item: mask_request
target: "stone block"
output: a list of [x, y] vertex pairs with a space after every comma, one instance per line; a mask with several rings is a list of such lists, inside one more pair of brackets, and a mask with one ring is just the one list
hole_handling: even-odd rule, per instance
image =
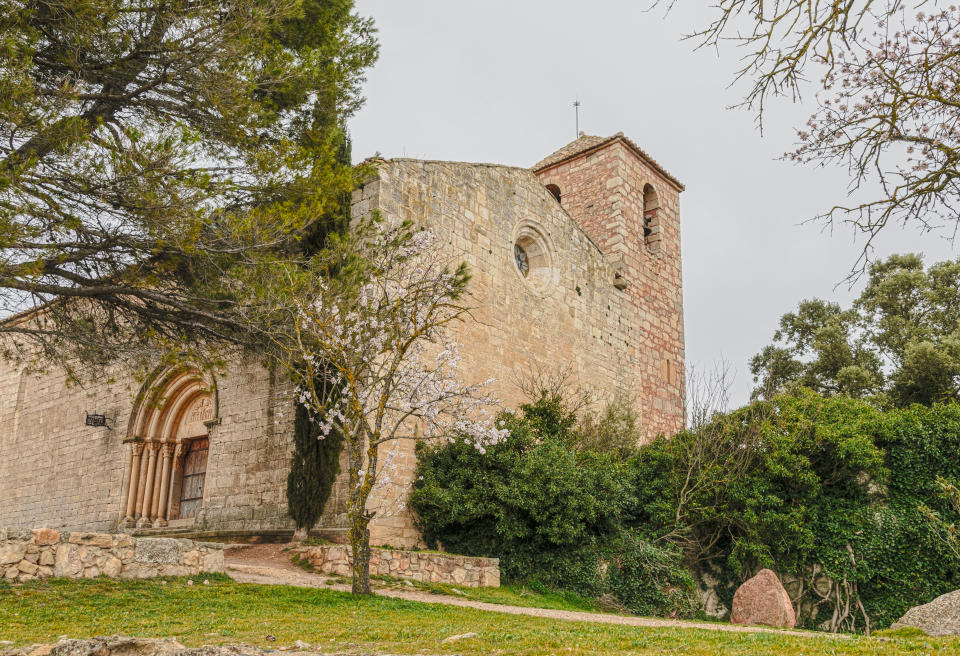
[[67, 543], [61, 543], [57, 548], [54, 567], [54, 575], [58, 577], [76, 577], [80, 575], [83, 569], [83, 565], [78, 545]]
[[194, 549], [183, 553], [181, 561], [183, 565], [190, 567], [198, 567], [201, 562], [201, 554], [198, 549]]
[[225, 570], [224, 559], [224, 553], [222, 549], [218, 549], [207, 553], [203, 556], [202, 563], [202, 572], [222, 572]]
[[46, 528], [32, 529], [32, 533], [35, 545], [42, 546], [53, 545], [59, 543], [61, 538], [61, 533], [57, 530]]
[[97, 547], [107, 549], [111, 548], [113, 545], [114, 536], [109, 534], [97, 533], [75, 532], [71, 532], [68, 537], [68, 542], [74, 544]]
[[26, 574], [31, 575], [35, 574], [39, 568], [36, 564], [32, 563], [27, 560], [22, 560], [18, 565], [19, 571]]
[[18, 563], [26, 554], [27, 546], [27, 542], [8, 542], [5, 544], [0, 545], [0, 565], [8, 565]]
[[181, 541], [170, 538], [137, 538], [136, 543], [134, 561], [138, 563], [163, 564], [179, 564], [181, 560], [182, 546]]
[[125, 534], [118, 534], [113, 536], [112, 548], [117, 549], [133, 548], [135, 545], [135, 539], [133, 536]]
[[107, 576], [112, 578], [116, 578], [120, 576], [123, 566], [123, 565], [120, 559], [114, 556], [109, 556], [104, 563], [102, 567], [102, 573]]

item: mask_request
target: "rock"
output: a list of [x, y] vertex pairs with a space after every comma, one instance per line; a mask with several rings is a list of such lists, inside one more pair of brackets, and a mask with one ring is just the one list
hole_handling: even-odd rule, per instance
[[460, 634], [451, 636], [444, 639], [440, 642], [448, 643], [466, 639], [469, 639], [478, 637], [478, 634], [474, 632], [467, 632], [469, 633]]
[[199, 567], [201, 562], [201, 555], [199, 549], [195, 549], [182, 554], [182, 564], [188, 567]]
[[68, 535], [67, 540], [69, 543], [95, 547], [105, 549], [110, 549], [113, 545], [113, 536], [110, 534], [79, 532], [73, 532]]
[[0, 547], [0, 565], [10, 565], [18, 563], [26, 556], [27, 543], [15, 542], [10, 542]]
[[796, 623], [795, 612], [789, 596], [774, 572], [768, 569], [764, 569], [745, 582], [737, 589], [733, 600], [730, 621], [736, 624], [765, 625], [778, 627], [793, 628]]
[[306, 650], [311, 648], [311, 645], [301, 640], [298, 640], [293, 643], [293, 647], [300, 650]]
[[205, 555], [202, 560], [202, 571], [207, 572], [223, 572], [225, 567], [224, 560], [224, 552], [220, 548]]
[[122, 570], [122, 562], [114, 556], [110, 556], [106, 560], [103, 566], [102, 571], [103, 574], [111, 578], [115, 578], [119, 577]]
[[18, 565], [19, 571], [25, 574], [30, 575], [34, 575], [37, 571], [39, 569], [37, 565], [30, 562], [26, 560], [22, 560]]
[[960, 635], [960, 589], [941, 596], [926, 604], [914, 607], [908, 610], [905, 615], [892, 625], [891, 628], [914, 627], [931, 636], [941, 636]]
[[112, 636], [81, 640], [61, 640], [52, 650], [51, 656], [108, 656], [112, 654], [116, 656], [171, 656], [182, 653], [186, 650], [183, 645], [172, 639], [144, 639], [121, 636]]
[[38, 528], [32, 530], [35, 544], [39, 546], [51, 545], [59, 543], [61, 538], [60, 532], [56, 530], [47, 528]]
[[53, 566], [55, 563], [55, 559], [54, 552], [50, 549], [43, 551], [40, 555], [38, 564], [42, 566]]
[[49, 656], [53, 650], [54, 646], [52, 645], [35, 645], [28, 653], [27, 651], [27, 656]]
[[141, 563], [166, 564], [180, 564], [182, 547], [178, 540], [170, 538], [139, 538], [136, 542], [135, 561]]

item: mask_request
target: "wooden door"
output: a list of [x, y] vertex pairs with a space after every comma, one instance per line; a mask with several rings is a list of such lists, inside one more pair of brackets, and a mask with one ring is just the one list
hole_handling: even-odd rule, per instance
[[199, 438], [189, 442], [184, 460], [180, 500], [180, 518], [186, 518], [195, 517], [202, 504], [209, 445], [209, 438]]

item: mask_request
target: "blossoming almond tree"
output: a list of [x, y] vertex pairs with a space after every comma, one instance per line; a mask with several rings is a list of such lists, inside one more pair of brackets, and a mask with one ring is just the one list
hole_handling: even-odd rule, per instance
[[834, 65], [824, 76], [818, 111], [799, 134], [800, 144], [791, 157], [797, 162], [846, 165], [852, 174], [851, 188], [858, 189], [865, 181], [877, 185], [876, 197], [850, 205], [837, 205], [822, 217], [829, 220], [840, 214], [867, 236], [864, 256], [876, 235], [891, 222], [917, 224], [924, 232], [944, 228], [954, 236], [960, 224], [960, 39], [960, 9], [954, 5], [937, 9], [936, 3], [924, 3], [935, 11], [908, 16], [905, 12], [881, 15], [873, 32], [855, 35], [844, 49], [838, 51]]
[[455, 434], [471, 436], [479, 449], [503, 438], [506, 431], [495, 428], [490, 417], [496, 402], [483, 391], [490, 381], [469, 385], [461, 384], [458, 373], [460, 357], [450, 328], [469, 314], [466, 289], [470, 278], [465, 263], [455, 267], [435, 248], [435, 236], [427, 230], [415, 230], [407, 223], [389, 227], [372, 220], [353, 227], [346, 236], [333, 236], [325, 249], [312, 258], [308, 266], [281, 267], [258, 273], [259, 309], [267, 309], [263, 323], [271, 363], [284, 371], [295, 383], [297, 400], [310, 410], [322, 438], [336, 428], [344, 437], [348, 458], [349, 490], [348, 505], [354, 593], [370, 594], [369, 579], [371, 492], [385, 484], [377, 478], [393, 475], [380, 461], [382, 445], [399, 440], [427, 440]]
[[[784, 96], [798, 102], [810, 81], [818, 80], [817, 109], [805, 128], [798, 131], [799, 143], [785, 158], [816, 165], [838, 164], [849, 169], [851, 201], [838, 203], [815, 218], [829, 226], [840, 219], [865, 237], [860, 256], [850, 275], [853, 279], [868, 269], [873, 239], [890, 223], [914, 226], [925, 232], [942, 229], [953, 238], [960, 227], [960, 10], [955, 2], [947, 0], [722, 0], [703, 10], [706, 25], [687, 36], [703, 47], [720, 48], [732, 42], [742, 54], [735, 81], [745, 85], [742, 105], [756, 111], [760, 124], [771, 99]], [[682, 0], [657, 0], [655, 4], [668, 10]]]

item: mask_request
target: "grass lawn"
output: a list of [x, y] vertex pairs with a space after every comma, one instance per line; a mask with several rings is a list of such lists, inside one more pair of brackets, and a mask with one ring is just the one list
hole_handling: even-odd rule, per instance
[[533, 588], [523, 584], [505, 584], [497, 588], [491, 587], [476, 588], [437, 583], [427, 583], [416, 581], [407, 581], [387, 576], [376, 576], [372, 578], [375, 584], [402, 590], [410, 588], [430, 593], [482, 602], [506, 605], [561, 610], [591, 612], [618, 612], [615, 608], [604, 607], [598, 600], [585, 597], [569, 592]]
[[[801, 637], [770, 634], [741, 634], [703, 630], [626, 627], [518, 616], [384, 598], [358, 598], [332, 590], [239, 584], [221, 576], [210, 576], [211, 585], [188, 585], [185, 578], [140, 581], [90, 580], [51, 580], [19, 586], [0, 586], [0, 640], [11, 640], [18, 644], [56, 641], [59, 636], [86, 637], [119, 633], [147, 637], [173, 636], [189, 646], [241, 642], [276, 648], [302, 639], [322, 651], [376, 652], [480, 655], [493, 654], [640, 654], [837, 656], [841, 655], [960, 654], [960, 640], [932, 639], [914, 636], [882, 638]], [[475, 631], [479, 637], [443, 644], [443, 637]]]

